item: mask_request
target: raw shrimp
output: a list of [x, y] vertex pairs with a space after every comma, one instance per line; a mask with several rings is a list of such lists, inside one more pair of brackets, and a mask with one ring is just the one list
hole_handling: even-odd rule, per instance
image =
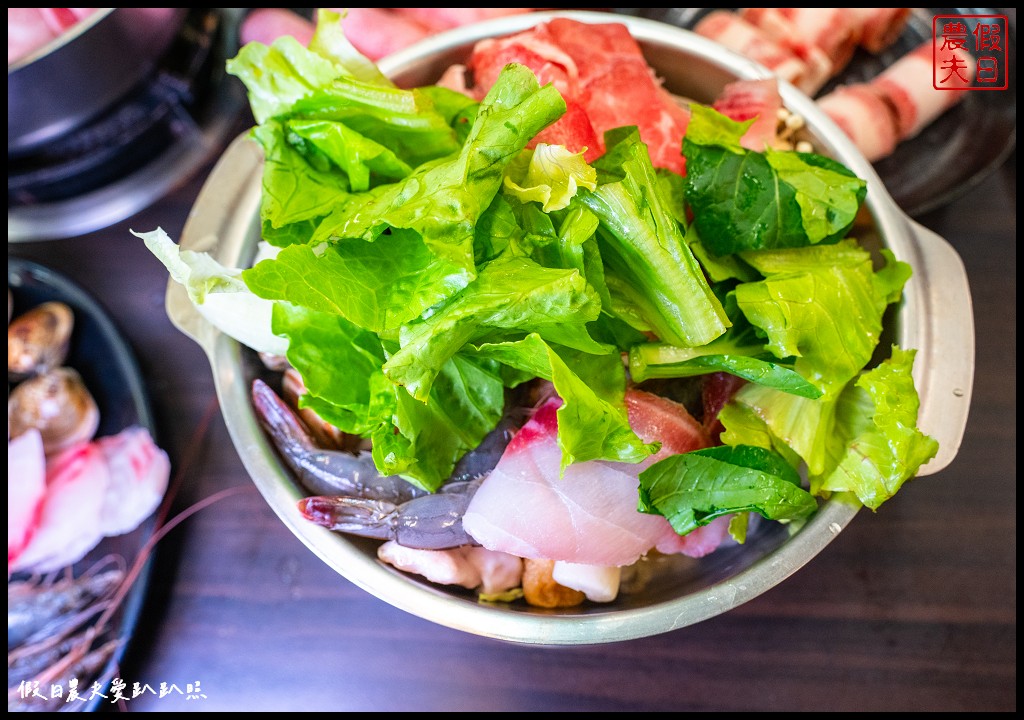
[[252, 386], [252, 398], [259, 419], [280, 454], [304, 487], [315, 495], [299, 502], [298, 507], [307, 519], [335, 531], [383, 540], [393, 540], [405, 547], [421, 549], [444, 549], [477, 544], [462, 528], [462, 517], [469, 502], [483, 478], [494, 468], [522, 420], [522, 411], [514, 409], [506, 413], [496, 427], [483, 441], [460, 460], [448, 482], [435, 494], [430, 494], [398, 476], [382, 476], [376, 469], [370, 453], [365, 451], [355, 455], [341, 451], [326, 450], [317, 446], [302, 420], [288, 404], [262, 380], [254, 379]]
[[340, 495], [399, 503], [425, 495], [425, 491], [397, 476], [383, 476], [377, 471], [369, 452], [362, 452], [357, 455], [341, 451], [324, 450], [317, 446], [301, 420], [286, 402], [279, 397], [263, 380], [255, 379], [252, 385], [252, 399], [258, 418], [284, 460], [306, 490], [317, 495]]
[[109, 612], [128, 577], [123, 561], [114, 555], [97, 562], [78, 577], [72, 577], [68, 571], [53, 575], [18, 578], [8, 583], [8, 709], [15, 711], [42, 711], [64, 709], [79, 709], [79, 704], [64, 707], [62, 699], [31, 694], [34, 688], [57, 684], [67, 688], [69, 679], [76, 678], [87, 688], [98, 676], [120, 643], [116, 639], [99, 646], [103, 624], [95, 619]]
[[[51, 696], [40, 699], [30, 694], [32, 687], [42, 687], [51, 686], [70, 687], [73, 680], [89, 679], [102, 684], [105, 679], [97, 679], [98, 674], [107, 664], [120, 644], [120, 640], [114, 639], [95, 649], [84, 654], [80, 651], [67, 655], [46, 673], [32, 682], [22, 681], [19, 686], [8, 690], [8, 710], [16, 712], [21, 711], [57, 711], [65, 708], [78, 709], [74, 706], [68, 706], [69, 698]], [[83, 689], [92, 683], [82, 685]]]
[[32, 642], [37, 638], [48, 637], [59, 632], [62, 627], [72, 622], [75, 616], [93, 606], [98, 601], [110, 595], [125, 576], [124, 569], [115, 568], [106, 570], [88, 573], [74, 579], [66, 577], [50, 581], [40, 578], [9, 582], [8, 589], [8, 651]]
[[[306, 425], [290, 405], [263, 381], [257, 378], [252, 384], [252, 399], [259, 420], [283, 459], [306, 490], [315, 495], [333, 495], [382, 500], [397, 504], [428, 493], [398, 476], [383, 476], [377, 471], [370, 452], [362, 451], [357, 454], [321, 448], [314, 440]], [[522, 411], [513, 410], [507, 413], [477, 447], [465, 454], [453, 470], [449, 483], [473, 480], [486, 475], [497, 463], [515, 432], [526, 419]]]
[[527, 419], [520, 408], [510, 412], [506, 412], [493, 431], [487, 434], [478, 446], [467, 452], [457, 463], [447, 484], [441, 488], [442, 492], [450, 484], [479, 479], [486, 476], [497, 464], [515, 433]]
[[9, 655], [8, 666], [8, 688], [14, 687], [25, 681], [29, 681], [37, 677], [84, 643], [89, 641], [93, 632], [90, 626], [51, 642], [41, 642], [23, 647], [21, 651]]
[[478, 544], [463, 528], [463, 516], [481, 480], [447, 483], [438, 493], [418, 497], [399, 503], [381, 499], [317, 496], [298, 501], [299, 510], [308, 520], [332, 530], [374, 539], [391, 540], [407, 548], [438, 550]]

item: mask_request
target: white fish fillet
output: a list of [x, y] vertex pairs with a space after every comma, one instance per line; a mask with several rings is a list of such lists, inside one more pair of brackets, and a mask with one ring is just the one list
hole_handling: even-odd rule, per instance
[[462, 521], [467, 532], [484, 547], [518, 556], [609, 567], [629, 565], [655, 547], [684, 552], [692, 545], [702, 555], [721, 529], [716, 525], [696, 531], [702, 538], [679, 538], [664, 517], [637, 512], [639, 472], [665, 455], [704, 447], [709, 443], [703, 429], [679, 405], [649, 394], [632, 391], [626, 396], [631, 425], [644, 441], [660, 440], [664, 445], [658, 454], [639, 464], [592, 461], [572, 465], [559, 477], [561, 453], [557, 445], [557, 397], [545, 403], [511, 441], [504, 455], [473, 498]]

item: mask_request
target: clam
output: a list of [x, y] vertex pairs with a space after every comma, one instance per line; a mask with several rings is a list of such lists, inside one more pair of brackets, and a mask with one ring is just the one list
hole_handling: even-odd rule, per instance
[[17, 385], [10, 393], [8, 401], [9, 438], [14, 438], [31, 428], [37, 428], [41, 433], [45, 454], [51, 455], [76, 443], [91, 440], [97, 431], [99, 420], [99, 412], [95, 401], [77, 371], [67, 367], [58, 367], [32, 377]]
[[8, 366], [9, 380], [15, 382], [45, 372], [62, 365], [66, 359], [74, 322], [74, 314], [69, 306], [60, 302], [46, 302], [18, 316], [11, 321], [8, 328]]

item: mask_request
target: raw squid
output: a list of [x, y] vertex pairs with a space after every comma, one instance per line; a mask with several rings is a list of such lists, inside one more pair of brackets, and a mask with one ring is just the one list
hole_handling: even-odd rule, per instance
[[556, 397], [546, 402], [515, 436], [494, 471], [484, 480], [463, 517], [464, 529], [485, 548], [528, 558], [538, 558], [604, 567], [629, 565], [651, 550], [702, 555], [716, 548], [724, 533], [723, 523], [712, 524], [680, 538], [663, 517], [637, 512], [639, 472], [665, 455], [698, 449], [710, 445], [706, 431], [677, 403], [642, 391], [630, 390], [625, 397], [631, 426], [645, 442], [661, 441], [661, 450], [646, 461], [637, 465], [599, 461], [572, 464], [559, 476], [561, 452], [557, 444], [557, 411], [562, 401]]
[[[153, 512], [164, 495], [171, 467], [166, 453], [157, 447], [146, 429], [131, 426], [117, 435], [75, 445], [45, 461], [45, 489], [38, 493], [37, 480], [29, 473], [9, 476], [9, 528], [19, 528], [15, 537], [9, 532], [9, 574], [20, 571], [49, 572], [71, 565], [83, 557], [105, 537], [130, 532]], [[28, 467], [32, 460], [20, 454], [32, 448], [20, 448], [17, 443], [25, 441], [19, 438], [9, 443], [9, 466]], [[16, 496], [23, 495], [17, 503], [11, 502], [11, 485], [19, 485]]]

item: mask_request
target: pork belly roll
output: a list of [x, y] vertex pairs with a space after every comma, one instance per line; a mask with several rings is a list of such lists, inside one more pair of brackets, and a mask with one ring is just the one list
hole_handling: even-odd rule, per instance
[[810, 70], [806, 83], [811, 89], [807, 93], [813, 95], [832, 77], [842, 70], [852, 57], [860, 35], [860, 25], [858, 19], [843, 8], [744, 8], [739, 12], [743, 18], [792, 51], [806, 63]]
[[911, 8], [844, 8], [855, 18], [859, 31], [858, 44], [867, 51], [877, 54], [892, 45], [902, 33], [911, 15]]
[[[915, 50], [900, 59], [871, 81], [870, 85], [894, 110], [897, 122], [898, 136], [900, 141], [912, 138], [938, 117], [960, 101], [973, 80], [976, 68], [973, 56], [963, 49], [941, 51], [933, 58], [933, 41], [929, 39]], [[937, 89], [933, 86], [948, 87], [953, 89]]]
[[731, 12], [720, 10], [709, 13], [694, 27], [694, 31], [703, 36], [715, 41], [740, 54], [765, 66], [780, 78], [790, 82], [805, 92], [811, 93], [815, 89], [814, 84], [819, 84], [807, 64], [790, 49], [775, 41], [760, 29]]
[[889, 155], [894, 151], [898, 141], [896, 120], [892, 109], [869, 84], [856, 84], [847, 86], [840, 86], [817, 101], [818, 106], [834, 121], [855, 144], [869, 162], [873, 162]]

